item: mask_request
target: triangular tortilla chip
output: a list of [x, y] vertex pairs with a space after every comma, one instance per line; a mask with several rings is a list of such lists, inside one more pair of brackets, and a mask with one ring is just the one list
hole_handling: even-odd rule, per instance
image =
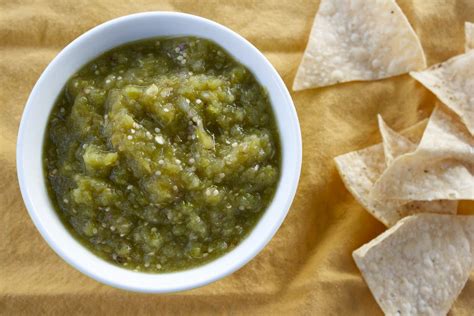
[[373, 186], [370, 197], [375, 200], [384, 201], [388, 199], [401, 200], [411, 200], [426, 201], [444, 199], [451, 200], [474, 199], [474, 138], [470, 135], [465, 126], [440, 107], [436, 107], [431, 117], [420, 144], [415, 152], [402, 155], [395, 159]]
[[428, 124], [420, 142], [419, 147], [420, 150], [429, 151], [442, 156], [449, 154], [451, 158], [454, 158], [468, 162], [474, 162], [474, 137], [468, 132], [466, 128], [459, 120], [456, 116], [446, 110], [441, 106], [436, 106], [429, 120]]
[[452, 58], [442, 63], [432, 66], [426, 70], [419, 72], [410, 72], [410, 75], [422, 84], [439, 98], [445, 104], [458, 115], [467, 127], [471, 134], [474, 134], [474, 51], [472, 50]]
[[353, 252], [353, 257], [372, 293], [377, 302], [386, 315], [446, 315], [457, 297], [461, 292], [467, 281], [473, 265], [469, 242], [463, 230], [458, 217], [450, 215], [428, 214], [418, 214], [403, 219], [394, 226], [367, 244]]
[[359, 80], [376, 80], [426, 68], [426, 62], [422, 47], [418, 38], [405, 16], [394, 0], [322, 0], [311, 31], [307, 46], [293, 84], [293, 90], [301, 90], [310, 88], [326, 86], [338, 83]]
[[[457, 201], [430, 201], [432, 202], [418, 201], [414, 202], [408, 201], [397, 201], [393, 200], [377, 201], [369, 197], [374, 184], [382, 174], [386, 167], [383, 144], [378, 144], [373, 146], [356, 151], [341, 155], [335, 158], [336, 166], [341, 177], [346, 187], [360, 204], [377, 219], [389, 227], [393, 225], [402, 218], [409, 215], [423, 212], [455, 214], [457, 211]], [[413, 141], [418, 141], [423, 133], [425, 121], [412, 127], [403, 134]]]
[[414, 151], [416, 149], [417, 145], [412, 142], [407, 138], [391, 129], [384, 121], [381, 115], [378, 115], [378, 121], [380, 133], [382, 137], [386, 164], [388, 167], [394, 159], [399, 156], [406, 153]]
[[469, 22], [465, 22], [465, 50], [466, 52], [474, 48], [474, 23]]

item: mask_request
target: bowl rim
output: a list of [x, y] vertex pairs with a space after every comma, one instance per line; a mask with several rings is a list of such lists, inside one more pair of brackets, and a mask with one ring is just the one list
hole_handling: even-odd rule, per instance
[[[93, 279], [116, 288], [137, 292], [154, 293], [167, 293], [187, 290], [203, 286], [229, 275], [242, 267], [252, 259], [267, 245], [281, 225], [289, 210], [296, 193], [301, 171], [302, 157], [302, 147], [301, 132], [295, 107], [289, 92], [280, 76], [273, 66], [261, 52], [242, 36], [228, 28], [211, 20], [186, 13], [162, 11], [150, 11], [127, 15], [107, 21], [92, 28], [75, 39], [57, 54], [44, 70], [35, 84], [29, 96], [21, 118], [18, 134], [16, 149], [16, 156], [17, 174], [21, 193], [28, 212], [36, 227], [46, 242], [63, 260], [76, 269]], [[126, 280], [112, 278], [100, 274], [92, 268], [83, 264], [79, 260], [72, 257], [70, 252], [62, 246], [51, 235], [28, 191], [28, 187], [34, 184], [28, 181], [28, 172], [23, 165], [27, 157], [25, 156], [24, 139], [28, 131], [26, 125], [30, 118], [34, 100], [40, 89], [48, 79], [52, 70], [67, 53], [74, 50], [86, 39], [109, 27], [120, 27], [120, 24], [147, 17], [158, 18], [164, 17], [186, 19], [194, 23], [203, 23], [212, 29], [216, 29], [237, 40], [240, 44], [245, 46], [264, 63], [284, 97], [290, 116], [285, 123], [285, 126], [291, 127], [295, 135], [293, 139], [295, 152], [291, 153], [294, 164], [291, 171], [292, 175], [287, 191], [279, 194], [286, 194], [285, 205], [279, 207], [280, 211], [272, 222], [273, 226], [268, 229], [269, 233], [259, 239], [258, 243], [245, 246], [251, 248], [245, 252], [245, 257], [239, 258], [237, 262], [229, 261], [225, 262], [222, 259], [237, 251], [252, 234], [272, 205], [270, 204], [255, 226], [238, 246], [221, 256], [203, 265], [190, 269], [174, 272], [155, 274], [134, 271], [118, 267], [123, 273], [115, 272], [129, 278], [134, 274], [145, 274], [151, 278], [160, 279], [156, 276], [175, 277], [197, 270], [210, 264], [221, 262], [228, 265], [216, 273], [175, 285], [160, 286], [160, 284], [156, 285], [131, 283]], [[281, 173], [277, 189], [273, 201], [275, 200], [283, 180], [283, 160], [281, 166]], [[281, 122], [276, 118], [281, 140], [282, 136]], [[112, 270], [114, 266], [103, 259], [97, 257], [101, 261], [110, 265]], [[95, 257], [96, 255], [81, 245], [89, 254]], [[286, 157], [282, 146], [282, 160]], [[51, 208], [49, 212], [57, 212]], [[46, 186], [43, 177], [42, 184]], [[244, 65], [254, 72], [251, 67]], [[274, 112], [274, 103], [271, 101]]]

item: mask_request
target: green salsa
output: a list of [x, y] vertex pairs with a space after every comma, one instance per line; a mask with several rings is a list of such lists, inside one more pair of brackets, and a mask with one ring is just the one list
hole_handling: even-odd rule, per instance
[[222, 255], [238, 245], [252, 229], [272, 200], [280, 174], [280, 157], [279, 136], [266, 90], [258, 83], [252, 73], [213, 42], [193, 37], [148, 39], [119, 47], [100, 56], [85, 66], [68, 81], [50, 116], [44, 150], [44, 161], [50, 195], [63, 222], [77, 239], [95, 254], [112, 263], [138, 271], [159, 272], [175, 271], [197, 266]]

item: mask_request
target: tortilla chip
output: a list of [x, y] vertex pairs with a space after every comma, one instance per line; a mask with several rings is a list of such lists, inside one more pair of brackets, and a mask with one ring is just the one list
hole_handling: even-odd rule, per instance
[[427, 201], [444, 199], [449, 200], [458, 200], [463, 199], [470, 200], [474, 199], [474, 139], [462, 124], [456, 120], [448, 113], [437, 106], [431, 117], [420, 144], [415, 152], [406, 154], [398, 157], [393, 162], [384, 172], [374, 185], [369, 198], [376, 200], [385, 201], [389, 199], [398, 200], [404, 200]]
[[426, 129], [420, 142], [419, 149], [444, 156], [446, 153], [450, 153], [450, 157], [469, 162], [474, 162], [474, 138], [456, 116], [453, 115], [441, 106], [436, 106], [430, 118]]
[[466, 52], [474, 48], [474, 23], [469, 22], [465, 22], [465, 50]]
[[456, 160], [450, 159], [439, 159], [435, 160], [429, 155], [417, 153], [411, 153], [403, 156], [390, 167], [375, 184], [370, 197], [373, 199], [383, 201], [392, 199], [395, 200], [406, 199], [422, 201], [427, 201], [443, 199], [451, 200], [470, 199], [474, 199], [473, 174], [473, 168], [465, 165]]
[[374, 201], [369, 198], [370, 191], [374, 184], [385, 168], [385, 160], [383, 150], [381, 143], [373, 146], [357, 151], [341, 155], [335, 158], [336, 167], [347, 189], [362, 206], [377, 219], [389, 227], [399, 219], [396, 210], [401, 206], [399, 202], [392, 202], [388, 205]]
[[473, 270], [474, 268], [474, 216], [470, 215], [464, 215], [462, 216], [456, 216], [458, 217], [466, 235], [470, 243], [471, 254], [473, 259]]
[[[335, 158], [336, 166], [341, 177], [347, 189], [362, 206], [377, 219], [387, 226], [391, 226], [404, 217], [413, 214], [425, 212], [455, 214], [457, 211], [457, 201], [433, 201], [429, 202], [421, 201], [400, 201], [392, 200], [378, 201], [371, 198], [370, 193], [374, 184], [382, 174], [386, 167], [383, 144], [379, 144], [360, 150], [341, 155]], [[404, 135], [415, 142], [419, 141], [423, 132], [426, 122], [423, 121], [407, 130]], [[394, 156], [398, 156], [397, 152]]]
[[474, 51], [472, 50], [464, 54], [452, 58], [445, 62], [433, 66], [421, 72], [410, 72], [410, 75], [422, 84], [439, 98], [445, 104], [458, 115], [467, 127], [471, 134], [474, 134]]
[[410, 141], [415, 144], [419, 144], [420, 141], [422, 137], [428, 123], [428, 119], [426, 118], [409, 127], [402, 131], [401, 134]]
[[359, 80], [375, 80], [394, 76], [412, 71], [426, 68], [426, 62], [423, 50], [417, 36], [403, 13], [394, 0], [322, 0], [312, 28], [308, 43], [293, 84], [293, 90], [301, 90], [310, 88], [326, 86], [338, 83]]
[[386, 165], [389, 166], [394, 159], [399, 156], [406, 153], [414, 151], [416, 149], [417, 145], [412, 142], [407, 138], [391, 129], [384, 121], [381, 115], [378, 115], [378, 121], [380, 133], [382, 137]]
[[427, 214], [418, 214], [403, 219], [394, 226], [367, 244], [353, 252], [353, 257], [372, 293], [377, 302], [386, 315], [446, 315], [468, 280], [473, 263], [469, 242], [464, 232], [459, 218], [451, 215]]

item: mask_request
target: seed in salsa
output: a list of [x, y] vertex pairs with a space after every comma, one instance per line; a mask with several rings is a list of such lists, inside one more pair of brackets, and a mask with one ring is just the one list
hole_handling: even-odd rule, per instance
[[51, 197], [63, 222], [77, 239], [97, 255], [118, 265], [139, 271], [162, 272], [181, 270], [202, 264], [220, 256], [238, 245], [254, 226], [272, 199], [280, 175], [280, 157], [279, 138], [268, 96], [251, 72], [236, 61], [217, 45], [207, 40], [189, 37], [146, 40], [117, 48], [102, 55], [84, 67], [68, 81], [50, 116], [44, 151], [44, 160]]

